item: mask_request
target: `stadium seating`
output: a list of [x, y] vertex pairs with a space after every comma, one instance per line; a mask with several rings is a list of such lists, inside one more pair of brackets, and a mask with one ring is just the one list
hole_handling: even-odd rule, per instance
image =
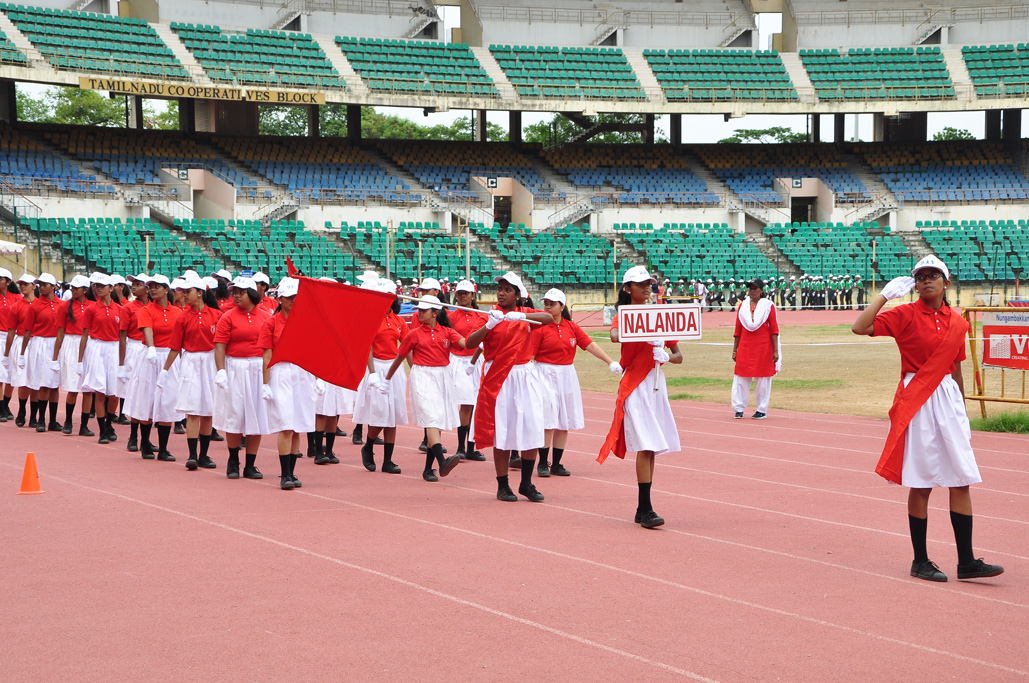
[[172, 22], [170, 27], [177, 33], [212, 80], [245, 84], [278, 85], [293, 87], [343, 88], [342, 80], [320, 47], [309, 34], [261, 29], [247, 29], [245, 33], [225, 32], [217, 26]]
[[335, 40], [355, 71], [365, 80], [371, 90], [407, 93], [437, 93], [449, 95], [499, 96], [495, 86], [467, 44], [409, 40], [344, 37], [337, 36]]
[[844, 53], [836, 49], [800, 49], [800, 57], [820, 100], [903, 99], [941, 99], [952, 98], [956, 95], [939, 46], [920, 46], [915, 47], [865, 48], [851, 48]]
[[0, 31], [0, 62], [7, 64], [11, 64], [23, 66], [28, 64], [27, 58], [10, 40], [3, 31]]
[[884, 182], [900, 201], [917, 201], [921, 202], [1022, 200], [1029, 198], [1029, 183], [1000, 143], [976, 141], [951, 141], [925, 144], [855, 145], [855, 150], [863, 154], [866, 161], [882, 178]]
[[[392, 260], [390, 254], [387, 227], [378, 222], [359, 222], [353, 226], [344, 221], [340, 227], [340, 237], [352, 243], [354, 247], [385, 272], [388, 261], [390, 276], [407, 282], [422, 277], [450, 277], [455, 284], [458, 278], [464, 277], [465, 269], [464, 238], [440, 229], [438, 223], [401, 222], [392, 234], [393, 245]], [[473, 246], [471, 250], [469, 260], [471, 276], [481, 282], [489, 281], [498, 273], [492, 260]]]
[[[504, 258], [518, 266], [522, 272], [542, 286], [557, 285], [565, 286], [606, 284], [613, 281], [612, 246], [607, 240], [590, 233], [588, 226], [567, 225], [552, 232], [534, 232], [523, 225], [513, 223], [504, 228], [496, 223], [488, 227], [480, 223], [472, 223], [470, 227], [477, 236], [490, 242]], [[624, 273], [625, 267], [620, 267], [618, 274]]]
[[918, 221], [915, 226], [920, 228], [922, 236], [936, 254], [948, 264], [952, 280], [971, 282], [990, 280], [1013, 280], [1017, 277], [1024, 278], [1029, 270], [1029, 221], [1022, 219], [1003, 221]]
[[646, 49], [643, 53], [669, 101], [774, 100], [797, 100], [796, 91], [777, 52], [773, 50], [671, 49], [672, 50]]
[[521, 97], [604, 99], [645, 99], [646, 95], [621, 49], [606, 47], [559, 47], [512, 45], [491, 45], [489, 49]]
[[108, 195], [116, 193], [114, 187], [108, 183], [98, 182], [95, 175], [82, 174], [80, 169], [47, 149], [31, 136], [23, 135], [17, 130], [3, 123], [0, 127], [0, 175], [5, 183], [22, 192], [31, 192], [55, 187], [59, 190], [70, 192]]
[[757, 247], [724, 223], [667, 223], [655, 229], [653, 224], [615, 224], [616, 231], [653, 266], [670, 279], [714, 279], [727, 281], [731, 278], [746, 279], [760, 277], [767, 280], [778, 275], [778, 270]]
[[1021, 43], [1014, 45], [964, 46], [961, 51], [978, 96], [1019, 96], [1029, 93], [1029, 43]]
[[778, 145], [736, 144], [698, 147], [697, 152], [701, 159], [732, 190], [746, 200], [777, 205], [784, 199], [775, 189], [777, 178], [818, 178], [835, 192], [837, 202], [844, 203], [866, 202], [871, 199], [871, 194], [862, 182], [848, 167], [835, 146], [820, 144]]
[[[834, 275], [859, 275], [868, 282], [872, 279], [874, 269], [877, 279], [884, 281], [910, 273], [914, 258], [902, 240], [890, 232], [888, 226], [881, 229], [876, 221], [859, 222], [847, 227], [842, 223], [776, 223], [765, 227], [764, 233], [771, 237], [776, 247], [807, 275], [827, 277]], [[873, 267], [873, 251], [870, 244], [875, 241], [875, 259], [878, 267]]]
[[542, 152], [544, 159], [567, 177], [575, 185], [603, 191], [615, 191], [614, 201], [629, 204], [649, 203], [658, 204], [669, 202], [682, 205], [691, 204], [717, 205], [721, 202], [716, 194], [708, 191], [706, 183], [691, 172], [685, 162], [667, 145], [566, 145]]
[[10, 3], [0, 3], [0, 8], [35, 47], [56, 68], [134, 76], [187, 79], [189, 75], [170, 49], [143, 19], [60, 9], [21, 6]]

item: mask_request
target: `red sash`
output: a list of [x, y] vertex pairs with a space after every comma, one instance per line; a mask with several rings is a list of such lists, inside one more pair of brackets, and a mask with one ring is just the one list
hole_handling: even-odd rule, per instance
[[622, 345], [621, 363], [625, 371], [620, 382], [615, 407], [613, 421], [605, 441], [597, 458], [597, 462], [602, 464], [611, 453], [624, 460], [626, 452], [624, 425], [624, 404], [626, 399], [644, 380], [655, 365], [652, 352], [653, 346], [645, 342], [627, 342]]
[[474, 412], [474, 433], [476, 448], [493, 447], [495, 432], [495, 413], [496, 401], [504, 382], [521, 354], [524, 344], [528, 343], [528, 323], [524, 322], [505, 322], [501, 325], [517, 325], [526, 329], [513, 330], [509, 333], [503, 345], [497, 349], [489, 369], [482, 378]]
[[887, 440], [876, 468], [876, 473], [894, 483], [901, 484], [906, 431], [911, 420], [950, 372], [955, 360], [961, 352], [969, 325], [960, 314], [952, 310], [948, 332], [924, 365], [916, 373], [905, 387], [902, 377], [889, 413], [891, 424]]

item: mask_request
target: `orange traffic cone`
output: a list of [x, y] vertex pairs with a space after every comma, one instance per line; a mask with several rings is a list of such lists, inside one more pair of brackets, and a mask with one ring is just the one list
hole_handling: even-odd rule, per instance
[[21, 488], [17, 493], [18, 495], [39, 494], [45, 492], [41, 490], [37, 469], [33, 452], [28, 452], [24, 469], [23, 478]]

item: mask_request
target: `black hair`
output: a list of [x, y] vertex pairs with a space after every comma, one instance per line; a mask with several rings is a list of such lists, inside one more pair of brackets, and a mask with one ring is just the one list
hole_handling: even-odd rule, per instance
[[118, 292], [116, 287], [111, 287], [111, 297], [113, 302], [120, 304], [122, 299]]
[[224, 299], [229, 298], [229, 293], [227, 283], [228, 282], [221, 278], [216, 278], [218, 283], [215, 291], [217, 299]]
[[452, 324], [448, 317], [447, 310], [444, 306], [442, 309], [438, 309], [437, 324], [448, 328], [452, 328]]
[[254, 289], [249, 288], [245, 290], [249, 299], [255, 307], [260, 303], [262, 296]]
[[220, 306], [213, 290], [206, 289], [202, 291], [202, 299], [206, 307], [213, 308], [220, 311]]
[[131, 296], [131, 290], [130, 286], [126, 283], [121, 283], [115, 287], [117, 287], [120, 295], [120, 298], [126, 300]]
[[398, 315], [401, 310], [401, 305], [399, 299], [395, 299], [391, 306], [391, 312]]
[[563, 304], [561, 317], [566, 320], [572, 321], [572, 318], [568, 306]]
[[527, 296], [523, 299], [519, 298], [517, 302], [517, 306], [526, 307], [535, 309], [536, 307], [531, 297], [532, 296]]
[[615, 304], [616, 310], [623, 305], [628, 305], [632, 303], [631, 293], [629, 292], [627, 284], [623, 284], [618, 293], [618, 297]]

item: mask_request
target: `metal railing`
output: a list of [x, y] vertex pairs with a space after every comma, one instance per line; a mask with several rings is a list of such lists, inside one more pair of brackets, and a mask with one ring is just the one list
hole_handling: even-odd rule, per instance
[[847, 25], [889, 24], [898, 25], [932, 23], [943, 25], [951, 25], [959, 23], [977, 23], [999, 21], [1012, 21], [1029, 17], [1029, 6], [1023, 3], [1003, 6], [973, 6], [942, 9], [926, 8], [863, 10], [836, 10], [798, 11], [789, 2], [788, 5], [798, 25]]
[[[973, 384], [971, 392], [966, 392], [966, 400], [978, 401], [983, 419], [987, 417], [986, 402], [1029, 404], [1025, 364], [1011, 358], [1010, 349], [1014, 342], [1009, 335], [985, 335], [986, 316], [1015, 316], [1022, 324], [1012, 329], [1019, 332], [1029, 325], [1029, 308], [1009, 306], [974, 306], [963, 309], [962, 316], [970, 323], [969, 339], [970, 353], [973, 363]], [[995, 393], [987, 393], [987, 369], [992, 373], [999, 373], [999, 386]], [[994, 356], [993, 345], [999, 342], [1007, 352], [1008, 359], [1001, 357], [987, 365], [987, 354]], [[1021, 344], [1027, 343], [1025, 335], [1020, 335]], [[1014, 375], [1014, 382], [1008, 382], [1008, 375]], [[1013, 384], [1013, 393], [1008, 393], [1008, 387]]]
[[586, 26], [604, 24], [647, 26], [697, 26], [721, 30], [749, 19], [750, 28], [756, 28], [752, 13], [727, 12], [627, 10], [611, 9], [582, 9], [551, 7], [484, 6], [480, 4], [476, 8], [480, 20], [493, 22], [548, 23], [572, 23]]

